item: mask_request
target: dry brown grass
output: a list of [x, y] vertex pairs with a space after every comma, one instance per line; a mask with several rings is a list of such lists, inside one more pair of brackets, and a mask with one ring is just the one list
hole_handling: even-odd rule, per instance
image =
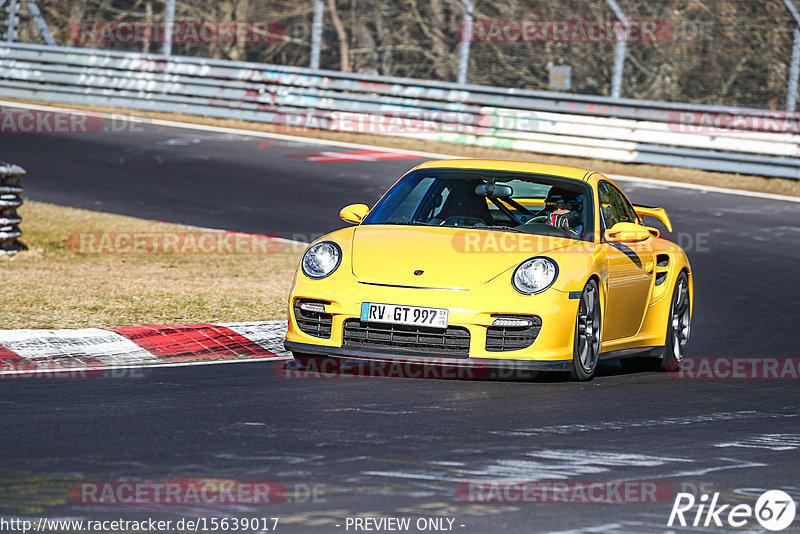
[[284, 318], [286, 300], [294, 271], [302, 251], [299, 246], [283, 245], [271, 247], [272, 253], [124, 254], [81, 254], [68, 244], [71, 235], [81, 232], [141, 232], [168, 233], [194, 231], [188, 227], [29, 201], [19, 210], [22, 217], [23, 241], [31, 249], [20, 253], [11, 261], [0, 257], [0, 274], [3, 280], [3, 290], [0, 294], [0, 328], [60, 328], [95, 327], [152, 324], [177, 324], [252, 321]]
[[[616, 174], [706, 185], [795, 196], [800, 196], [800, 180], [773, 178], [650, 165], [621, 163], [592, 159], [546, 155], [495, 148], [473, 147], [465, 145], [371, 134], [336, 132], [312, 129], [294, 132], [304, 137], [365, 144], [391, 148], [438, 153], [457, 156], [492, 159], [520, 160], [567, 165], [596, 170], [604, 174]], [[50, 104], [59, 107], [150, 118], [274, 133], [286, 134], [285, 129], [269, 124], [239, 120], [221, 119], [175, 113], [154, 112], [106, 107], [65, 104]], [[35, 104], [43, 104], [42, 102], [18, 100]]]

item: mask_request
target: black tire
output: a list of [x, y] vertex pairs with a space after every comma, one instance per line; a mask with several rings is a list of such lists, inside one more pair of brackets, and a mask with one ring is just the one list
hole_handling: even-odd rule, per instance
[[661, 370], [670, 371], [677, 371], [680, 367], [685, 355], [685, 348], [690, 332], [691, 312], [688, 275], [682, 270], [676, 280], [671, 303], [664, 349], [661, 359]]
[[598, 285], [593, 278], [586, 283], [582, 292], [576, 316], [573, 353], [573, 363], [570, 375], [573, 381], [587, 381], [592, 379], [596, 370], [599, 360], [601, 338], [602, 320]]

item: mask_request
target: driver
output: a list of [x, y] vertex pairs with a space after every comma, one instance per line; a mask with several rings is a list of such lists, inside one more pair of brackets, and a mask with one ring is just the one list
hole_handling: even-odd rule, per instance
[[577, 195], [568, 191], [553, 187], [548, 193], [542, 214], [534, 219], [538, 222], [542, 222], [576, 235], [580, 234], [583, 229], [580, 216], [583, 198], [582, 194]]

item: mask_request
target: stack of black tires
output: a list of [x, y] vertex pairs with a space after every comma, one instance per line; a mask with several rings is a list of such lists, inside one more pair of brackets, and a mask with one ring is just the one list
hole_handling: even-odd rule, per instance
[[21, 179], [25, 174], [25, 170], [16, 165], [0, 162], [0, 256], [12, 256], [28, 247], [19, 241], [21, 234], [19, 227], [21, 219], [17, 212], [17, 208], [23, 204], [22, 188], [19, 184]]

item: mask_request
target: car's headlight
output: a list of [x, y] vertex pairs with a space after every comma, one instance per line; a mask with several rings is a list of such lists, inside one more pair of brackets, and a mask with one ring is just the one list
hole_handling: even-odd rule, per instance
[[538, 293], [543, 291], [552, 285], [558, 274], [558, 266], [552, 259], [545, 257], [535, 257], [527, 260], [520, 264], [514, 272], [512, 279], [512, 284], [518, 292], [528, 295]]
[[305, 253], [302, 260], [301, 267], [304, 274], [308, 277], [314, 279], [319, 279], [327, 277], [336, 270], [340, 263], [341, 259], [341, 249], [336, 243], [329, 241], [324, 241], [311, 246]]

